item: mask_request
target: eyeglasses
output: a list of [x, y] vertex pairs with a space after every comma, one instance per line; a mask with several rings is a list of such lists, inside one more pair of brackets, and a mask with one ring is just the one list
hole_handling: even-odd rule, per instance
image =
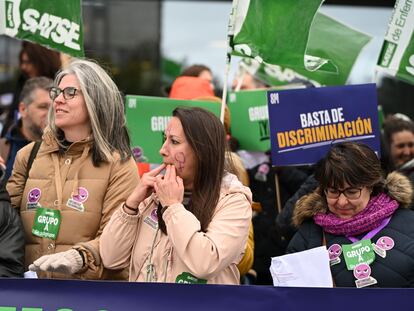
[[326, 188], [324, 192], [325, 192], [326, 197], [329, 199], [338, 199], [342, 193], [345, 197], [350, 200], [355, 200], [360, 198], [362, 190], [362, 188], [361, 188], [350, 187], [343, 190], [340, 190], [332, 188]]
[[55, 100], [62, 92], [63, 94], [64, 99], [68, 100], [74, 98], [77, 93], [81, 91], [80, 90], [74, 87], [67, 87], [63, 89], [61, 89], [57, 87], [51, 87], [49, 91], [49, 95], [52, 100]]

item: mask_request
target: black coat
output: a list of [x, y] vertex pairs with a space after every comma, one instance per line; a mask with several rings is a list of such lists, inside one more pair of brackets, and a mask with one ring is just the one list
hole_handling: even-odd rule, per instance
[[24, 272], [24, 258], [25, 240], [23, 228], [20, 218], [16, 210], [11, 207], [9, 196], [3, 185], [0, 189], [0, 277], [22, 277]]
[[317, 188], [318, 184], [317, 180], [315, 178], [313, 173], [305, 181], [296, 192], [285, 204], [282, 210], [278, 215], [276, 221], [276, 226], [279, 232], [284, 236], [287, 241], [290, 241], [298, 229], [293, 225], [292, 220], [294, 208], [298, 200], [305, 195], [309, 194]]
[[[393, 215], [388, 225], [375, 235], [370, 241], [376, 243], [379, 238], [385, 236], [391, 237], [395, 241], [395, 246], [390, 250], [386, 252], [386, 259], [376, 255], [374, 262], [370, 264], [371, 270], [371, 276], [376, 279], [378, 283], [372, 286], [383, 287], [414, 287], [414, 213], [412, 210], [399, 208]], [[311, 220], [307, 220], [302, 225], [289, 244], [287, 250], [288, 253], [297, 252], [320, 246], [322, 245], [322, 229]], [[347, 270], [343, 254], [340, 255], [341, 262], [331, 267], [332, 276], [337, 287], [356, 287], [353, 271]], [[346, 244], [353, 244], [350, 240], [343, 236], [336, 236], [325, 232], [327, 249], [334, 243], [341, 245]]]

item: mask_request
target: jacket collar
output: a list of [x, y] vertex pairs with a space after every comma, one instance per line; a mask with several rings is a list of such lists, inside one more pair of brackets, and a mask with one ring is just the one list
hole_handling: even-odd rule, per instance
[[65, 149], [60, 142], [60, 145], [58, 140], [63, 140], [64, 137], [61, 138], [55, 137], [49, 127], [47, 127], [43, 135], [44, 149], [43, 147], [42, 152], [47, 153], [52, 153], [58, 151], [63, 151], [68, 155], [78, 154], [83, 152], [85, 148], [91, 149], [93, 142], [93, 138], [90, 136], [80, 141], [71, 143]]

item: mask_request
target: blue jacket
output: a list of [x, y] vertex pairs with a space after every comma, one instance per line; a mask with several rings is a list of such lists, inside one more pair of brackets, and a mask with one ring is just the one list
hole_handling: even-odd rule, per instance
[[21, 119], [13, 126], [12, 126], [0, 143], [1, 153], [2, 157], [6, 162], [6, 181], [10, 177], [17, 152], [22, 148], [27, 145], [30, 141], [27, 140], [23, 135], [21, 131]]

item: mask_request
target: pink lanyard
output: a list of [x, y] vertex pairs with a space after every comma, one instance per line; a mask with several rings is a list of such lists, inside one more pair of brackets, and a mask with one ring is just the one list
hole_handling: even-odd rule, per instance
[[370, 239], [374, 236], [381, 230], [388, 225], [389, 222], [391, 218], [391, 216], [389, 217], [384, 219], [378, 227], [368, 232], [362, 239], [358, 239], [352, 236], [346, 236], [350, 241], [354, 243], [360, 240], [369, 239]]

